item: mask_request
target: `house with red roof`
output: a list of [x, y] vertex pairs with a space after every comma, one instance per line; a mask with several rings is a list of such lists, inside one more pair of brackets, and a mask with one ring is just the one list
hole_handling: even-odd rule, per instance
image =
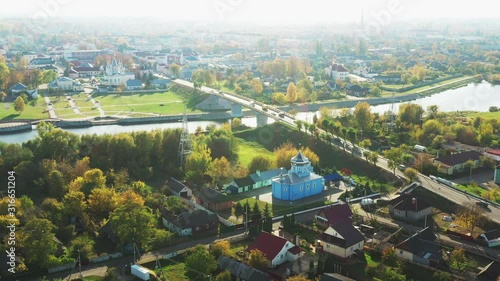
[[348, 78], [349, 72], [343, 65], [333, 62], [331, 64], [327, 66], [324, 70], [325, 74], [329, 76], [333, 81], [339, 80], [345, 80]]
[[270, 262], [269, 266], [274, 268], [288, 261], [291, 262], [295, 261], [303, 255], [303, 250], [299, 247], [282, 237], [274, 235], [265, 231], [261, 231], [261, 232], [257, 238], [245, 251], [249, 252], [256, 249], [262, 252]]
[[317, 225], [324, 226], [326, 228], [342, 220], [351, 219], [353, 214], [348, 204], [340, 204], [338, 205], [333, 205], [323, 209], [319, 211], [319, 213], [315, 216]]

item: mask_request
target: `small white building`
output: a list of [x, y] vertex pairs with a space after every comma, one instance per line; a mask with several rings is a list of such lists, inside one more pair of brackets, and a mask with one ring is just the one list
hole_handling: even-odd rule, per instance
[[79, 91], [83, 91], [84, 89], [83, 85], [77, 80], [74, 80], [68, 77], [61, 76], [56, 79], [50, 83], [49, 82], [48, 88], [51, 89], [59, 90], [64, 91], [75, 91], [75, 92]]
[[480, 235], [477, 239], [480, 241], [481, 241], [489, 247], [493, 247], [498, 246], [500, 245], [500, 230], [496, 229], [484, 233]]
[[348, 78], [349, 72], [343, 65], [338, 64], [334, 62], [331, 63], [333, 64], [331, 64], [324, 69], [325, 74], [329, 76], [331, 79], [335, 81], [340, 79], [341, 80], [345, 80]]

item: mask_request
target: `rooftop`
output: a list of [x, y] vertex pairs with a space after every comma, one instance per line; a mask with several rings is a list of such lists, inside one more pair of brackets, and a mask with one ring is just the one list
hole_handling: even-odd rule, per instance
[[465, 151], [467, 152], [457, 153], [440, 157], [435, 159], [435, 160], [447, 165], [452, 166], [465, 163], [469, 160], [473, 160], [474, 161], [479, 160], [482, 155], [480, 152], [474, 151]]
[[288, 241], [285, 238], [278, 236], [272, 234], [264, 231], [262, 231], [257, 238], [246, 250], [248, 253], [252, 250], [257, 249], [264, 253], [264, 254], [270, 261], [274, 259], [283, 248]]

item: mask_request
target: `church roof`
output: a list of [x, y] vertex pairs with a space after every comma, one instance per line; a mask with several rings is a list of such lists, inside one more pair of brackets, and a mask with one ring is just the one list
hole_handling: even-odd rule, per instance
[[304, 156], [303, 155], [300, 150], [299, 150], [298, 154], [294, 157], [291, 160], [292, 164], [293, 162], [298, 163], [305, 163], [309, 162], [308, 158]]
[[306, 182], [310, 182], [311, 181], [319, 178], [323, 179], [323, 177], [313, 173], [310, 173], [309, 175], [301, 177], [298, 176], [294, 173], [283, 175], [283, 177], [279, 177], [274, 179], [274, 181], [276, 181], [280, 182], [284, 184], [294, 185]]

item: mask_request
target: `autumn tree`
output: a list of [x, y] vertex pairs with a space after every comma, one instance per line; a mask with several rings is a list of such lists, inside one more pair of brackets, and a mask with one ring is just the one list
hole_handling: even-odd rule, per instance
[[297, 88], [293, 82], [290, 82], [287, 88], [287, 94], [286, 96], [289, 103], [293, 103], [296, 101], [297, 97]]
[[186, 172], [186, 180], [194, 182], [200, 182], [204, 175], [208, 173], [211, 166], [212, 162], [211, 150], [208, 148], [206, 144], [201, 144], [196, 147], [195, 151], [188, 156], [186, 160], [185, 166], [184, 168]]
[[83, 192], [79, 191], [70, 191], [64, 195], [63, 200], [62, 202], [64, 206], [64, 210], [66, 214], [77, 217], [82, 215], [86, 209], [87, 205], [85, 201], [85, 195]]
[[473, 204], [467, 204], [465, 205], [461, 205], [458, 210], [458, 214], [457, 216], [459, 223], [461, 223], [465, 228], [470, 229], [470, 232], [473, 233], [475, 227], [481, 226], [484, 222], [483, 211], [477, 205]]
[[371, 112], [371, 108], [369, 104], [366, 102], [360, 102], [355, 105], [354, 114], [353, 112], [357, 124], [359, 128], [360, 128], [362, 132], [367, 132], [371, 127], [373, 119], [373, 116]]
[[254, 93], [257, 95], [261, 94], [263, 90], [263, 85], [260, 79], [257, 78], [253, 78], [250, 83], [251, 86]]
[[271, 159], [265, 156], [259, 155], [258, 155], [253, 158], [248, 167], [249, 173], [251, 173], [252, 174], [257, 172], [255, 171], [265, 171], [269, 170], [273, 167], [273, 163]]
[[216, 259], [220, 257], [221, 255], [224, 256], [228, 256], [230, 255], [231, 245], [229, 241], [227, 240], [219, 240], [210, 245], [210, 254], [212, 254]]
[[26, 105], [24, 99], [20, 96], [16, 98], [14, 102], [14, 109], [19, 112], [22, 113], [25, 109]]
[[418, 171], [416, 169], [409, 167], [411, 168], [407, 168], [404, 172], [404, 174], [407, 178], [409, 182], [413, 182], [417, 177], [418, 179]]
[[309, 279], [303, 275], [295, 275], [297, 276], [292, 276], [288, 278], [287, 277], [287, 281], [311, 281], [311, 279]]
[[210, 280], [210, 276], [217, 268], [217, 262], [214, 256], [207, 251], [203, 245], [198, 245], [192, 251], [186, 258], [185, 262], [186, 268], [186, 275], [192, 280], [199, 280], [201, 281], [206, 280]]
[[117, 195], [114, 189], [112, 189], [105, 187], [99, 187], [101, 188], [96, 188], [92, 190], [89, 196], [87, 201], [90, 213], [92, 213], [97, 222], [103, 219], [108, 218], [109, 214], [114, 211], [117, 207], [118, 201]]
[[286, 103], [287, 101], [287, 95], [284, 95], [286, 94], [281, 92], [277, 92], [272, 95], [273, 102], [274, 101], [278, 104], [282, 105]]
[[230, 162], [223, 156], [215, 159], [212, 163], [210, 170], [210, 175], [214, 178], [215, 182], [224, 183], [231, 179], [232, 177], [232, 166]]
[[249, 257], [248, 259], [248, 263], [250, 266], [260, 270], [265, 270], [268, 266], [270, 263], [264, 253], [257, 249], [255, 249], [250, 251]]
[[375, 167], [377, 163], [379, 158], [379, 154], [376, 152], [370, 152], [370, 154], [368, 156], [368, 161], [372, 162]]
[[424, 110], [420, 105], [411, 103], [405, 103], [401, 105], [400, 106], [398, 116], [399, 121], [403, 123], [412, 124], [421, 124], [422, 122], [422, 118], [423, 114], [425, 111]]

